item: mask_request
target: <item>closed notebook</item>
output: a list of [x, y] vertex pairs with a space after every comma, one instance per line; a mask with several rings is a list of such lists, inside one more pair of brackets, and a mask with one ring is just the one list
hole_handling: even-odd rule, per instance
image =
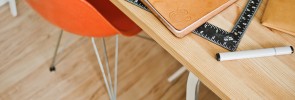
[[168, 29], [178, 37], [182, 37], [189, 33], [195, 29], [203, 24], [211, 18], [213, 17], [229, 6], [237, 0], [141, 0], [157, 17]]
[[295, 36], [295, 11], [294, 13], [295, 7], [295, 0], [269, 0], [264, 13], [263, 15], [262, 22], [263, 25], [283, 32], [288, 33]]

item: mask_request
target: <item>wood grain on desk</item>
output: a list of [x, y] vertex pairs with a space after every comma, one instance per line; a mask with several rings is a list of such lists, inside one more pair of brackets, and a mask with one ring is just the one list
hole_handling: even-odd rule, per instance
[[[215, 54], [221, 52], [226, 52], [228, 51], [194, 34], [191, 34], [183, 38], [177, 38], [170, 33], [152, 14], [141, 9], [123, 0], [110, 0], [134, 21], [148, 34], [188, 69], [201, 79], [201, 81], [220, 97], [224, 99], [235, 99], [239, 98], [254, 99], [260, 98], [269, 99], [295, 99], [295, 54], [290, 55], [269, 57], [249, 59], [231, 61], [219, 62], [215, 58]], [[268, 0], [264, 0], [255, 17], [251, 23], [240, 44], [237, 50], [245, 50], [265, 48], [281, 46], [287, 46], [291, 45], [295, 46], [295, 38], [290, 35], [279, 32], [273, 31], [261, 25], [260, 20], [267, 1]], [[233, 26], [246, 4], [248, 0], [239, 0], [230, 7], [209, 21], [211, 23], [229, 31]]]

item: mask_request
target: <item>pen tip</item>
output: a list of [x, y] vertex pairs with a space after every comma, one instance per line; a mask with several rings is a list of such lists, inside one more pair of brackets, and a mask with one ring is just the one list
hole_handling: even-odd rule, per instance
[[218, 53], [217, 52], [216, 57], [217, 61], [220, 61], [220, 54]]

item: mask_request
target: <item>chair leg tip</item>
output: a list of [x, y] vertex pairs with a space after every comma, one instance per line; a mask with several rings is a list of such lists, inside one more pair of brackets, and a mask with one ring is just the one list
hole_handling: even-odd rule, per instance
[[51, 71], [49, 72], [55, 72], [56, 70], [55, 66], [51, 66], [49, 70]]

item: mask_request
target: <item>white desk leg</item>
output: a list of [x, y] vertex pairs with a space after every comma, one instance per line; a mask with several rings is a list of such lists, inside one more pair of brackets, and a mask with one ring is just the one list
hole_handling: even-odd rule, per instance
[[168, 82], [170, 82], [170, 83], [177, 79], [178, 78], [186, 71], [188, 70], [183, 66], [179, 69], [168, 78]]
[[198, 100], [199, 90], [200, 81], [199, 80], [194, 74], [190, 72], [187, 80], [187, 84], [186, 95], [186, 100]]
[[0, 0], [0, 6], [2, 6], [8, 2], [7, 0]]
[[8, 1], [9, 3], [11, 13], [14, 17], [17, 16], [17, 11], [16, 4], [15, 0], [10, 0]]

